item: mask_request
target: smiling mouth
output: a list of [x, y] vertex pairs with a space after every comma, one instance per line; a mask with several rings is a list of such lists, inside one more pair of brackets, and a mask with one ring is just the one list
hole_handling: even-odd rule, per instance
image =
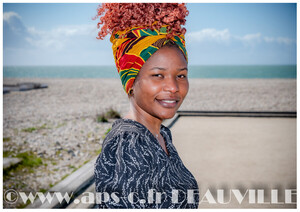
[[166, 108], [175, 108], [177, 105], [179, 101], [180, 100], [174, 100], [160, 99], [162, 100], [156, 99], [158, 103], [162, 106]]

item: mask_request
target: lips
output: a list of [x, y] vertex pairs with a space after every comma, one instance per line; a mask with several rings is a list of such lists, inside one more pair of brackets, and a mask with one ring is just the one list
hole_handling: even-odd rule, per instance
[[166, 108], [175, 108], [177, 105], [179, 101], [178, 99], [156, 99], [158, 103], [162, 106]]

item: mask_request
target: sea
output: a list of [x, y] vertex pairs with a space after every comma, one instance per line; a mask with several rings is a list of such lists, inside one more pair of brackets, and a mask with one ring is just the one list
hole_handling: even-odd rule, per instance
[[[297, 78], [297, 65], [201, 65], [195, 66], [192, 65], [188, 67], [188, 77], [191, 78], [288, 78], [293, 79]], [[3, 77], [6, 78], [119, 78], [117, 71], [115, 66], [3, 66]]]

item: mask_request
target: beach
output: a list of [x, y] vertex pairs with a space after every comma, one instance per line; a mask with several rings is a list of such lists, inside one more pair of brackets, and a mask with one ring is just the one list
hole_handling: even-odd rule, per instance
[[[49, 88], [18, 92], [12, 92], [3, 95], [3, 139], [3, 151], [12, 156], [22, 152], [32, 152], [42, 159], [42, 165], [34, 167], [33, 171], [12, 174], [4, 179], [3, 189], [13, 189], [21, 191], [46, 191], [65, 177], [99, 154], [104, 136], [115, 119], [111, 119], [106, 123], [97, 123], [96, 116], [112, 108], [123, 116], [127, 113], [129, 106], [128, 98], [123, 90], [120, 79], [62, 79], [40, 78], [3, 78], [3, 84], [14, 84], [22, 82], [33, 82], [47, 84]], [[213, 111], [296, 111], [296, 79], [189, 79], [190, 87], [189, 92], [180, 110]], [[12, 207], [16, 206], [7, 204], [3, 207]]]

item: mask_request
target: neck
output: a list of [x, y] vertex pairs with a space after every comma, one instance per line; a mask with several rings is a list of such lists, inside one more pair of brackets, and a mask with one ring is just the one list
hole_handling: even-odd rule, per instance
[[133, 102], [130, 102], [130, 109], [128, 115], [125, 116], [125, 118], [128, 118], [136, 121], [142, 124], [156, 137], [160, 134], [160, 129], [162, 121], [163, 120], [159, 119], [144, 111]]

